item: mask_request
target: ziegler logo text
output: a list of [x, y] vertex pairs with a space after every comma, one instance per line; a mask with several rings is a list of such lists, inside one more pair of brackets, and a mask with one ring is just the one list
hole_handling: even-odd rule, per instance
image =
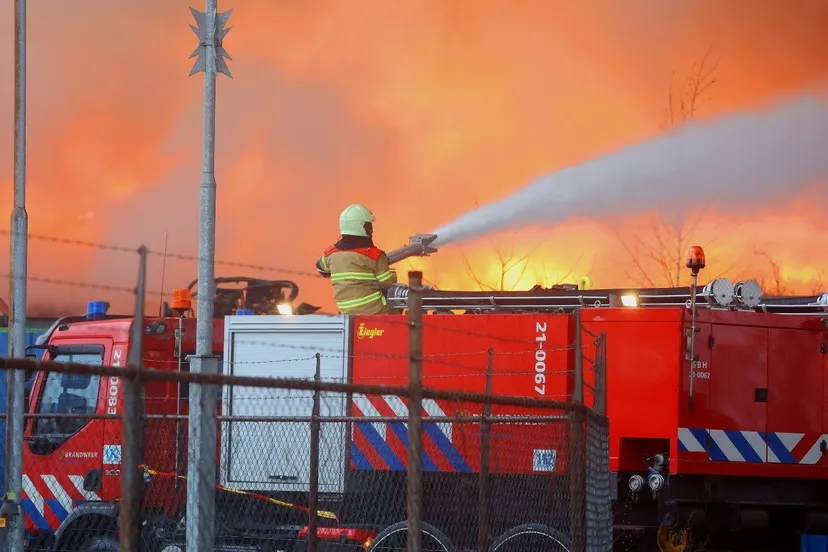
[[384, 329], [376, 328], [366, 328], [364, 323], [360, 323], [358, 330], [358, 338], [360, 339], [367, 338], [372, 339], [375, 337], [380, 337], [384, 334]]

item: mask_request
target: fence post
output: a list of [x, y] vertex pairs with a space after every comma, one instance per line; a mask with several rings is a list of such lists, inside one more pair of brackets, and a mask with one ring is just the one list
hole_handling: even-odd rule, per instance
[[570, 421], [570, 443], [568, 456], [569, 460], [567, 468], [569, 483], [571, 552], [582, 552], [585, 548], [585, 527], [584, 523], [586, 502], [585, 490], [586, 465], [583, 403], [584, 399], [582, 333], [580, 308], [573, 311], [573, 319], [575, 328], [574, 343], [575, 352], [573, 382], [572, 403], [569, 417]]
[[575, 309], [573, 313], [573, 317], [575, 329], [574, 341], [575, 357], [574, 363], [573, 386], [572, 398], [573, 402], [584, 403], [583, 366], [582, 333], [581, 320], [581, 313], [580, 309]]
[[409, 271], [409, 291], [407, 299], [409, 330], [409, 384], [410, 394], [408, 412], [408, 441], [407, 514], [408, 527], [407, 538], [407, 552], [421, 552], [421, 526], [422, 482], [421, 449], [422, 357], [422, 271]]
[[[490, 463], [490, 424], [491, 406], [490, 402], [484, 402], [481, 420], [481, 437], [478, 510], [479, 514], [478, 525], [478, 552], [485, 552], [488, 548], [488, 483]], [[488, 348], [488, 358], [485, 393], [487, 398], [491, 396], [492, 390], [494, 348]]]
[[[318, 500], [319, 462], [320, 418], [320, 391], [318, 387], [314, 389], [311, 423], [310, 462], [309, 518], [309, 540], [308, 548], [309, 552], [317, 552], [317, 522]], [[321, 354], [316, 352], [316, 366], [314, 380], [317, 384], [321, 382]]]
[[607, 337], [606, 332], [601, 332], [598, 339], [600, 344], [599, 349], [596, 353], [596, 375], [595, 408], [598, 414], [602, 416], [606, 416], [607, 401], [606, 388], [607, 370], [606, 361]]
[[586, 495], [586, 454], [584, 423], [585, 417], [580, 404], [576, 404], [570, 413], [570, 450], [568, 468], [570, 504], [570, 533], [572, 545], [571, 552], [582, 552], [585, 548], [585, 533]]
[[119, 536], [119, 552], [133, 552], [141, 548], [141, 515], [143, 488], [143, 470], [142, 466], [143, 434], [142, 414], [143, 384], [140, 372], [143, 364], [142, 359], [147, 251], [147, 247], [141, 246], [138, 251], [139, 257], [139, 269], [135, 297], [134, 315], [130, 331], [130, 340], [126, 364], [139, 370], [139, 375], [133, 378], [125, 378], [123, 385], [124, 393], [124, 405], [122, 429], [123, 456], [122, 454], [121, 501]]

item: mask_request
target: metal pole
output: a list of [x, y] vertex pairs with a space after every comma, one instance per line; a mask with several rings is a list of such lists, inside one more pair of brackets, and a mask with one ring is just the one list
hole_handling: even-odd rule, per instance
[[[27, 286], [27, 248], [28, 218], [25, 205], [26, 179], [26, 0], [15, 0], [15, 83], [14, 206], [11, 215], [11, 274], [10, 293], [11, 299], [9, 325], [9, 356], [13, 358], [25, 358], [25, 349]], [[21, 370], [9, 370], [7, 374], [7, 407], [8, 417], [6, 431], [6, 491], [5, 500], [18, 506], [10, 514], [7, 540], [9, 552], [23, 552], [24, 520], [19, 507], [22, 491], [22, 464], [24, 423], [25, 372]]]
[[[483, 406], [481, 425], [480, 468], [479, 493], [478, 546], [478, 552], [486, 552], [488, 548], [488, 485], [490, 462], [490, 429], [491, 423], [488, 418], [491, 414], [491, 402], [485, 402]], [[494, 355], [494, 348], [488, 348], [488, 360], [485, 393], [488, 398], [492, 392], [493, 363]]]
[[[203, 149], [203, 162], [200, 192], [197, 328], [196, 333], [196, 353], [191, 360], [191, 371], [195, 373], [217, 373], [217, 358], [212, 354], [213, 340], [213, 304], [215, 292], [214, 271], [216, 202], [216, 182], [214, 173], [216, 82], [216, 34], [217, 0], [206, 0], [205, 23], [202, 37], [205, 65]], [[186, 552], [213, 552], [214, 546], [217, 415], [217, 402], [215, 385], [190, 385], [190, 418], [188, 448], [188, 467], [186, 519]]]
[[196, 350], [196, 357], [212, 356], [213, 319], [215, 288], [214, 275], [216, 204], [216, 181], [214, 172], [215, 166], [215, 120], [216, 98], [216, 62], [215, 39], [217, 7], [217, 0], [206, 0], [206, 62], [204, 96], [203, 159], [200, 189], [198, 282], [198, 296]]
[[421, 552], [421, 544], [422, 464], [421, 421], [422, 405], [422, 271], [409, 271], [408, 317], [409, 325], [409, 385], [411, 392], [408, 410], [408, 438], [407, 519], [408, 523], [407, 544], [407, 552]]
[[567, 467], [569, 486], [570, 536], [572, 545], [571, 550], [577, 552], [584, 550], [584, 522], [586, 514], [586, 500], [585, 491], [586, 463], [584, 429], [585, 418], [581, 410], [572, 410], [570, 414], [570, 444], [569, 459]]
[[574, 342], [575, 355], [574, 360], [573, 391], [572, 398], [573, 402], [584, 403], [583, 368], [582, 333], [581, 320], [581, 313], [580, 309], [575, 309], [573, 313], [573, 317], [575, 329]]
[[584, 399], [581, 313], [580, 309], [574, 309], [573, 318], [575, 328], [574, 343], [575, 351], [572, 402], [575, 408], [570, 411], [570, 451], [567, 466], [569, 481], [570, 534], [573, 552], [578, 552], [584, 550], [585, 487], [584, 486], [586, 470], [585, 460], [584, 417], [582, 412], [578, 407], [583, 405]]
[[607, 408], [606, 399], [607, 401], [606, 386], [607, 371], [606, 360], [606, 342], [607, 336], [606, 332], [601, 332], [598, 337], [599, 343], [599, 349], [596, 354], [596, 362], [598, 362], [596, 377], [596, 401], [595, 406], [598, 413], [604, 417], [607, 413]]
[[[319, 463], [320, 417], [320, 391], [317, 387], [314, 391], [311, 425], [310, 458], [310, 482], [309, 505], [309, 539], [308, 552], [317, 552], [317, 525], [318, 495]], [[321, 381], [321, 357], [320, 353], [316, 353], [316, 369], [314, 378], [317, 383]]]
[[[142, 409], [143, 385], [140, 375], [133, 378], [126, 378], [123, 384], [124, 396], [123, 429], [122, 427], [123, 451], [121, 481], [121, 503], [119, 533], [119, 552], [133, 552], [141, 548], [141, 513], [143, 489], [142, 465], [143, 439]], [[131, 327], [127, 362], [129, 366], [141, 371], [144, 321], [147, 248], [143, 245], [139, 250], [139, 269], [135, 297], [134, 315]]]
[[691, 302], [691, 326], [688, 337], [688, 345], [686, 356], [689, 361], [689, 381], [688, 410], [693, 411], [694, 387], [694, 369], [696, 365], [695, 344], [695, 334], [697, 331], [696, 321], [697, 313], [696, 309], [697, 305], [696, 292], [698, 284], [698, 272], [694, 270], [691, 274], [690, 300]]

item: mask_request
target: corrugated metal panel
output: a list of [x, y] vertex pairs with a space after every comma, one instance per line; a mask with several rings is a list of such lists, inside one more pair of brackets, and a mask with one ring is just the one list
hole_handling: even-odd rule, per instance
[[828, 552], [828, 535], [811, 535], [803, 534], [801, 537], [801, 546], [800, 548], [801, 552]]
[[[9, 350], [8, 328], [0, 328], [0, 355], [4, 356], [8, 356]], [[34, 344], [38, 337], [45, 332], [49, 328], [39, 328], [35, 329], [29, 329], [26, 333], [26, 346]]]

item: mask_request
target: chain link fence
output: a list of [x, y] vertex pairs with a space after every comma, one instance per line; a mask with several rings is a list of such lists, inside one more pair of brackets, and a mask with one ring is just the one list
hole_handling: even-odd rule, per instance
[[[607, 421], [594, 410], [579, 404], [483, 394], [423, 390], [419, 412], [408, 407], [413, 402], [411, 388], [369, 386], [315, 379], [291, 380], [214, 376], [210, 383], [217, 392], [216, 466], [188, 469], [188, 404], [189, 388], [200, 375], [150, 369], [142, 370], [76, 363], [41, 363], [32, 391], [34, 410], [27, 415], [22, 506], [29, 550], [96, 551], [119, 550], [118, 533], [127, 516], [139, 515], [140, 551], [173, 552], [186, 549], [188, 506], [187, 485], [189, 477], [216, 481], [214, 539], [216, 551], [408, 550], [411, 492], [417, 493], [416, 523], [421, 527], [419, 551], [481, 550], [486, 551], [610, 550], [612, 546]], [[142, 389], [141, 437], [124, 435], [120, 394], [127, 381]], [[136, 496], [123, 495], [124, 447], [142, 445], [135, 469], [142, 483]], [[420, 450], [420, 476], [410, 469], [413, 450]], [[318, 363], [312, 356], [296, 362]], [[27, 361], [6, 361], [6, 368]], [[422, 431], [410, 431], [411, 421]]]
[[[399, 324], [408, 334], [408, 350], [384, 350], [379, 341], [363, 342], [359, 355], [345, 350], [343, 337], [332, 337], [333, 350], [308, 333], [288, 346], [302, 351], [294, 358], [284, 352], [286, 333], [259, 336], [265, 341], [237, 341], [229, 328], [221, 370], [199, 368], [221, 360], [216, 356], [190, 357], [181, 347], [183, 317], [174, 332], [164, 320], [138, 326], [121, 316], [121, 341], [82, 332], [47, 349], [46, 360], [0, 359], [0, 370], [26, 370], [33, 378], [25, 416], [23, 448], [6, 447], [23, 462], [22, 493], [7, 493], [0, 512], [2, 523], [24, 521], [26, 550], [102, 552], [292, 552], [353, 551], [606, 552], [612, 548], [612, 479], [609, 468], [605, 389], [606, 337], [582, 329], [579, 312], [531, 320], [531, 338], [516, 339], [453, 326], [442, 317], [430, 316], [425, 324], [417, 293], [412, 291], [407, 321], [385, 316], [384, 324]], [[456, 350], [422, 352], [424, 327], [431, 343], [451, 343], [473, 336]], [[492, 390], [532, 390], [537, 397], [500, 395]], [[478, 350], [477, 346], [499, 341], [502, 351]], [[329, 317], [303, 318], [309, 325], [330, 323]], [[356, 362], [369, 374], [355, 377]], [[250, 317], [254, 327], [267, 317]], [[369, 331], [393, 333], [392, 326]]]

